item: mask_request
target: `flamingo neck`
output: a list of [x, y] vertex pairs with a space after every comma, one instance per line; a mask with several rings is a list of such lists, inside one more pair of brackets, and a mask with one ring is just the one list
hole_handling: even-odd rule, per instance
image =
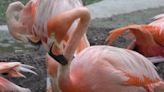
[[70, 77], [71, 76], [71, 72], [70, 68], [71, 66], [71, 62], [73, 58], [75, 51], [77, 47], [78, 46], [81, 39], [84, 35], [85, 34], [88, 27], [88, 26], [90, 19], [90, 14], [87, 8], [82, 7], [80, 8], [74, 9], [70, 11], [70, 16], [72, 16], [70, 20], [71, 22], [75, 22], [73, 21], [79, 18], [80, 19], [77, 27], [70, 37], [70, 39], [69, 39], [67, 44], [64, 50], [63, 56], [67, 59], [68, 63], [69, 64], [62, 66], [63, 65], [59, 65], [58, 73], [57, 76], [58, 74], [59, 85], [62, 91], [65, 92], [76, 92], [75, 90], [75, 86], [73, 82]]
[[59, 71], [61, 71], [57, 73], [59, 73], [57, 77], [58, 79], [59, 86], [62, 92], [78, 92], [74, 90], [78, 89], [76, 88], [77, 86], [73, 81], [71, 78], [71, 74], [69, 65], [63, 66], [60, 65], [59, 67]]
[[72, 84], [70, 80], [69, 74], [70, 74], [68, 70], [70, 70], [69, 67], [70, 66], [65, 65], [67, 66], [63, 66], [59, 65], [59, 68], [57, 74], [58, 72], [57, 77], [57, 78], [59, 85], [59, 86], [62, 91], [63, 87], [64, 86], [70, 84], [71, 85]]
[[74, 16], [74, 20], [80, 18], [79, 22], [76, 29], [75, 30], [70, 37], [70, 39], [69, 39], [65, 49], [64, 51], [64, 55], [65, 57], [68, 61], [69, 64], [71, 62], [77, 47], [78, 47], [79, 44], [82, 37], [83, 37], [87, 30], [89, 24], [90, 18], [90, 14], [87, 8], [80, 8], [74, 11], [76, 11], [73, 16]]
[[[65, 13], [63, 13], [59, 15], [63, 17], [56, 17], [54, 18], [58, 18], [59, 22], [60, 21], [59, 23], [63, 21], [67, 21], [65, 27], [69, 28], [71, 25], [69, 24], [73, 24], [74, 21], [78, 19], [79, 19], [78, 25], [77, 26], [75, 30], [74, 30], [69, 38], [67, 43], [63, 51], [60, 47], [59, 50], [63, 55], [63, 56], [68, 63], [67, 64], [71, 63], [72, 60], [77, 47], [78, 47], [81, 39], [84, 35], [85, 34], [89, 24], [90, 18], [90, 14], [88, 9], [84, 7], [78, 7], [80, 8], [73, 9], [69, 11], [63, 12]], [[64, 32], [68, 32], [69, 31], [64, 29], [63, 33]], [[68, 16], [69, 14], [69, 18]], [[51, 54], [50, 52], [49, 54]]]

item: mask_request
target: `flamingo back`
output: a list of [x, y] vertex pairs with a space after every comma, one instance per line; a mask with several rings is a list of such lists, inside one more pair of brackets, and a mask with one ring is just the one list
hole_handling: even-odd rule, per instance
[[[63, 92], [72, 92], [70, 88], [73, 88], [77, 90], [76, 92], [108, 92], [110, 89], [110, 92], [139, 92], [136, 90], [138, 90], [142, 87], [149, 86], [147, 85], [152, 84], [160, 81], [160, 78], [155, 70], [155, 66], [148, 60], [143, 56], [139, 54], [136, 52], [130, 50], [118, 48], [110, 46], [92, 46], [85, 49], [78, 54], [73, 60], [70, 66], [70, 72], [69, 77], [71, 81], [71, 83], [67, 83], [66, 82], [66, 80], [62, 79], [62, 77], [58, 80], [60, 80], [60, 88], [61, 86]], [[65, 86], [65, 84], [62, 85], [62, 83], [65, 83], [70, 86]], [[149, 80], [151, 80], [152, 81], [147, 81]]]

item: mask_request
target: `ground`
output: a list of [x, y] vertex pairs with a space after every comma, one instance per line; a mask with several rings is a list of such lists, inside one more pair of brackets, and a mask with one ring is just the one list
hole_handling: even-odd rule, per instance
[[[28, 74], [27, 79], [14, 79], [14, 82], [25, 87], [31, 88], [32, 92], [45, 92], [46, 84], [45, 79], [46, 81], [46, 70], [44, 54], [45, 54], [43, 50], [36, 47], [30, 45], [26, 43], [16, 42], [7, 32], [3, 31], [0, 35], [0, 60], [3, 61], [19, 61], [24, 63], [29, 64], [37, 68], [37, 70], [35, 70], [38, 74], [38, 76], [34, 75]], [[108, 32], [115, 28], [123, 26], [130, 24], [138, 23], [139, 24], [144, 23], [148, 23], [152, 20], [149, 19], [156, 15], [164, 12], [164, 7], [158, 7], [160, 8], [147, 9], [147, 10], [132, 12], [133, 13], [118, 15], [110, 17], [112, 18], [96, 19], [92, 20], [87, 33], [88, 38], [92, 46], [93, 45], [100, 45], [104, 44], [104, 41], [108, 34]], [[121, 37], [112, 45], [120, 47], [126, 47], [129, 42], [124, 39], [126, 38]], [[157, 64], [157, 70], [159, 74], [163, 79], [164, 77], [164, 63], [160, 63], [162, 64]], [[14, 53], [15, 49], [17, 50], [16, 53]], [[5, 45], [3, 44], [7, 44], [7, 46]]]
[[30, 65], [35, 67], [37, 69], [32, 69], [38, 74], [36, 75], [28, 73], [25, 73], [26, 78], [10, 78], [6, 76], [7, 78], [8, 79], [12, 81], [13, 82], [18, 85], [26, 88], [30, 88], [32, 92], [46, 92], [46, 84], [47, 76], [45, 60], [44, 55], [36, 52], [37, 53], [33, 52], [26, 52], [22, 53], [0, 53], [0, 61], [3, 62], [19, 62]]

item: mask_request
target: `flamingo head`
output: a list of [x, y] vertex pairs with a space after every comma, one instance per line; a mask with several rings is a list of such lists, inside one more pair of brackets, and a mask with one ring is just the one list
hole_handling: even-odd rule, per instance
[[21, 71], [24, 72], [29, 72], [35, 74], [36, 74], [35, 72], [30, 69], [33, 69], [34, 67], [28, 65], [22, 64], [18, 62], [0, 62], [0, 75], [1, 73], [0, 82], [0, 92], [31, 92], [30, 89], [27, 88], [23, 88], [11, 82], [4, 78], [3, 77], [4, 75], [8, 75], [10, 77], [24, 77], [26, 76], [22, 74]]
[[38, 36], [36, 36], [36, 35], [33, 30], [34, 30], [33, 26], [34, 22], [34, 18], [33, 11], [34, 13], [33, 8], [35, 7], [32, 7], [33, 3], [34, 2], [30, 1], [24, 6], [20, 1], [15, 1], [17, 2], [14, 2], [10, 4], [9, 5], [6, 12], [6, 19], [10, 34], [16, 39], [24, 42], [29, 42], [33, 43], [37, 44], [35, 43], [40, 43], [40, 40]]

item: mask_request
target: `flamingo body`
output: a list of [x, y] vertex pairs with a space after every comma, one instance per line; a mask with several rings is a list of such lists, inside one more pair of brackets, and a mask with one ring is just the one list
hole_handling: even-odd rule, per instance
[[130, 25], [128, 26], [127, 26], [113, 30], [106, 40], [108, 43], [109, 44], [111, 45], [114, 40], [121, 34], [124, 32], [128, 31], [133, 34], [136, 38], [128, 47], [128, 49], [131, 49], [136, 51], [140, 53], [145, 56], [149, 57], [158, 56], [164, 56], [164, 48], [161, 44], [163, 43], [159, 41], [162, 39], [163, 39], [162, 34], [159, 34], [159, 30], [160, 31], [158, 27], [150, 25]]
[[152, 64], [145, 58], [141, 55], [137, 53], [132, 51], [114, 47], [108, 46], [92, 46], [85, 49], [75, 57], [69, 67], [69, 70], [63, 71], [60, 77], [59, 75], [59, 82], [62, 92], [137, 92], [140, 88], [141, 87], [145, 87], [151, 84], [156, 83], [160, 81], [160, 79], [157, 73], [154, 68], [155, 68], [153, 64]]
[[111, 43], [121, 34], [126, 31], [128, 31], [134, 34], [136, 38], [136, 40], [135, 40], [129, 45], [128, 49], [132, 49], [138, 52], [139, 52], [145, 56], [150, 57], [160, 56], [164, 56], [164, 46], [163, 48], [164, 44], [164, 14], [159, 14], [161, 15], [158, 15], [153, 18], [154, 20], [154, 21], [146, 25], [140, 24], [142, 25], [131, 25], [123, 27], [113, 30], [106, 40], [111, 46]]

